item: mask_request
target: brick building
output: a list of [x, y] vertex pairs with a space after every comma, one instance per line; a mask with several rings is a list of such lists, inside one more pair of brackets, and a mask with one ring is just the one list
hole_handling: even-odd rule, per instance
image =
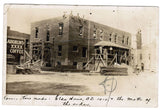
[[[64, 15], [61, 17], [59, 17], [51, 19], [44, 20], [32, 23], [31, 26], [31, 38], [30, 42], [31, 44], [30, 49], [31, 49], [30, 53], [34, 61], [39, 60], [41, 60], [41, 67], [55, 67], [58, 65], [74, 66], [78, 69], [82, 69], [84, 65], [88, 62], [95, 52], [96, 45], [97, 46], [98, 46], [102, 44], [107, 44], [102, 47], [107, 47], [108, 51], [108, 52], [117, 53], [118, 55], [122, 55], [126, 54], [128, 57], [130, 53], [131, 41], [131, 34], [108, 26], [91, 21], [78, 17], [80, 16], [67, 15], [69, 16]], [[128, 62], [124, 62], [129, 64], [129, 60], [126, 61]]]
[[16, 70], [15, 66], [25, 62], [27, 60], [26, 57], [27, 59], [25, 52], [27, 53], [31, 50], [29, 50], [30, 36], [29, 34], [22, 33], [17, 31], [11, 30], [9, 26], [7, 28], [7, 69], [8, 67], [7, 71], [11, 72], [9, 73], [15, 72], [15, 68]]

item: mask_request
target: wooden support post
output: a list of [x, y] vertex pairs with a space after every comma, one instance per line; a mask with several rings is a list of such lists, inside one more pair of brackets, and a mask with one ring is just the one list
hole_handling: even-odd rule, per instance
[[106, 66], [108, 66], [108, 50], [106, 48]]
[[23, 63], [27, 62], [26, 61], [26, 57], [27, 57], [25, 53], [26, 47], [25, 49], [26, 41], [25, 39], [24, 42], [24, 52], [23, 50], [24, 56], [23, 55], [24, 59], [23, 58], [24, 62]]
[[94, 71], [96, 71], [96, 48], [95, 50], [94, 61]]
[[126, 51], [125, 52], [125, 64], [127, 64], [127, 62]]
[[43, 66], [44, 58], [43, 59], [44, 55], [44, 42], [42, 40], [42, 52], [41, 50], [42, 55], [41, 66], [42, 67]]
[[[97, 71], [100, 61], [100, 59], [98, 59], [98, 63], [96, 69]], [[99, 56], [98, 55], [98, 57], [99, 57]]]
[[117, 63], [117, 52], [116, 54], [116, 65]]
[[101, 55], [100, 54], [100, 59], [102, 62], [104, 66], [106, 66], [104, 61]]
[[87, 67], [89, 64], [94, 58], [93, 56], [87, 63], [84, 67]]

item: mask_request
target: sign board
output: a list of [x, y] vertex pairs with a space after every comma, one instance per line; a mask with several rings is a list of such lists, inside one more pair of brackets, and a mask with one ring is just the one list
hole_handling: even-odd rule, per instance
[[24, 40], [9, 38], [7, 38], [7, 63], [18, 64], [19, 64], [20, 58], [20, 56], [24, 54]]

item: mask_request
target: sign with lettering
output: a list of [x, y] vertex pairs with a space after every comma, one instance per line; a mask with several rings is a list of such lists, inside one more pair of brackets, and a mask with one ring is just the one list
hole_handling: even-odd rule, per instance
[[14, 39], [8, 38], [7, 41], [7, 54], [16, 54], [23, 55], [24, 49], [24, 40]]
[[7, 38], [7, 63], [18, 64], [19, 60], [20, 60], [20, 56], [23, 55], [24, 51], [24, 40], [9, 38]]

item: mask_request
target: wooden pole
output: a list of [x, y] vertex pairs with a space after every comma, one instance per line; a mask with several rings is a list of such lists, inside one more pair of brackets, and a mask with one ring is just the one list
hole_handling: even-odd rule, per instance
[[125, 52], [125, 64], [127, 64], [127, 62], [126, 51]]
[[94, 61], [94, 71], [96, 71], [96, 48], [95, 50]]
[[23, 65], [25, 62], [25, 57], [26, 57], [25, 53], [26, 47], [25, 49], [26, 43], [26, 39], [24, 39], [24, 48], [23, 55], [24, 53], [23, 60]]
[[108, 50], [106, 48], [106, 66], [108, 66]]
[[89, 54], [90, 50], [90, 43], [91, 37], [90, 33], [91, 35], [90, 30], [91, 26], [90, 17], [92, 14], [90, 11], [89, 15], [89, 19], [88, 22], [89, 20], [88, 31], [88, 60], [87, 58], [88, 62], [90, 58], [89, 59], [90, 56], [90, 52]]
[[117, 63], [117, 52], [116, 54], [116, 65]]
[[42, 55], [41, 66], [42, 67], [43, 66], [44, 58], [43, 59], [44, 53], [44, 41], [42, 41], [42, 52], [41, 50]]
[[100, 56], [98, 54], [98, 62], [96, 70], [97, 70], [100, 62], [100, 58], [99, 60]]

